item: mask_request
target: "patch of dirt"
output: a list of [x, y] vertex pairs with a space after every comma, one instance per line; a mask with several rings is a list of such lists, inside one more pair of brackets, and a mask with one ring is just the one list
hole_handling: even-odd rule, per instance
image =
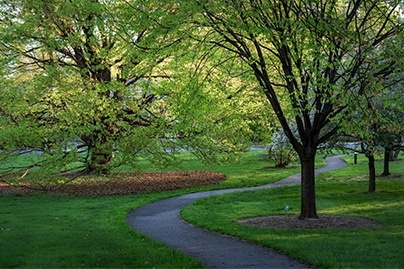
[[42, 192], [64, 194], [78, 196], [101, 196], [120, 195], [137, 194], [158, 191], [162, 191], [178, 189], [204, 185], [217, 184], [225, 180], [225, 175], [210, 171], [189, 171], [185, 172], [162, 172], [136, 173], [117, 173], [108, 177], [103, 178], [102, 180], [89, 177], [82, 177], [67, 184], [63, 185], [52, 185], [41, 187], [31, 185], [27, 183], [20, 184], [20, 186], [11, 186], [8, 184], [0, 182], [0, 194], [26, 194]]
[[260, 227], [278, 228], [295, 229], [332, 229], [339, 228], [343, 229], [356, 228], [373, 228], [377, 226], [377, 222], [369, 219], [351, 216], [329, 215], [320, 215], [318, 219], [310, 219], [300, 220], [297, 215], [289, 214], [287, 215], [278, 215], [259, 217], [239, 220], [238, 223], [245, 225], [248, 225]]

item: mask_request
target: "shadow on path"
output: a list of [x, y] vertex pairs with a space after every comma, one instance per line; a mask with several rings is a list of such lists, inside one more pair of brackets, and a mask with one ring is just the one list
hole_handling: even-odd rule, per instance
[[[153, 239], [164, 243], [180, 251], [190, 255], [198, 259], [211, 268], [309, 268], [307, 265], [299, 263], [285, 255], [269, 249], [239, 239], [198, 228], [182, 220], [179, 215], [181, 208], [192, 203], [197, 199], [205, 197], [233, 192], [254, 190], [300, 184], [300, 173], [274, 183], [262, 186], [209, 191], [189, 194], [162, 200], [143, 206], [132, 211], [127, 216], [127, 221], [130, 226], [137, 231], [145, 234]], [[342, 156], [334, 156], [326, 159], [326, 166], [316, 170], [316, 174], [346, 166], [345, 162], [339, 159]]]

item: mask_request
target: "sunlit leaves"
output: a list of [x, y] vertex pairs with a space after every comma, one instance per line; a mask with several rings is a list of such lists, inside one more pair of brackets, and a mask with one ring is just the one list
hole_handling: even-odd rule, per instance
[[[14, 125], [15, 130], [20, 131], [31, 121], [35, 136], [41, 138], [41, 145], [27, 144], [26, 147], [37, 148], [42, 154], [43, 159], [42, 163], [54, 168], [51, 164], [59, 158], [71, 162], [74, 156], [77, 161], [85, 162], [89, 169], [93, 169], [92, 161], [103, 164], [104, 160], [112, 159], [112, 151], [120, 144], [118, 140], [133, 136], [133, 130], [140, 126], [144, 127], [148, 126], [160, 135], [151, 137], [158, 141], [162, 132], [155, 131], [163, 125], [155, 122], [165, 122], [164, 101], [155, 97], [157, 93], [152, 93], [150, 85], [157, 82], [157, 78], [167, 77], [159, 70], [154, 73], [153, 68], [164, 61], [165, 53], [155, 50], [151, 53], [147, 53], [152, 44], [156, 48], [164, 47], [165, 37], [157, 30], [160, 26], [154, 24], [159, 18], [146, 12], [154, 1], [145, 1], [138, 6], [134, 6], [125, 1], [49, 1], [36, 0], [17, 2], [14, 7], [7, 1], [0, 2], [3, 10], [12, 9], [16, 11], [1, 22], [0, 49], [10, 57], [2, 59], [2, 76], [6, 79], [2, 101], [3, 107], [4, 121]], [[156, 5], [156, 14], [166, 7]], [[27, 135], [27, 142], [33, 133], [23, 132], [21, 136]], [[133, 143], [142, 144], [140, 140], [132, 140]], [[80, 151], [82, 155], [72, 154]]]

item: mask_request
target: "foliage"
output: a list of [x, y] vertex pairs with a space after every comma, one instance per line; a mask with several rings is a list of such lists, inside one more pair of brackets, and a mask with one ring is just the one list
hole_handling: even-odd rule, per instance
[[[164, 82], [163, 87], [171, 89], [170, 96], [170, 103], [175, 114], [181, 120], [175, 123], [174, 131], [181, 136], [182, 140], [176, 142], [180, 144], [185, 142], [188, 149], [207, 159], [214, 158], [209, 153], [219, 146], [221, 153], [244, 150], [253, 143], [262, 144], [269, 141], [275, 125], [273, 112], [268, 111], [262, 101], [264, 97], [257, 89], [250, 74], [243, 69], [239, 60], [226, 52], [219, 52], [215, 49], [203, 46], [196, 40], [187, 37], [176, 47], [181, 53], [174, 54], [169, 66], [177, 79]], [[187, 34], [197, 31], [192, 24], [187, 24]]]
[[[201, 45], [219, 54], [226, 52], [229, 58], [237, 58], [238, 68], [254, 79], [256, 86], [264, 95], [274, 111], [279, 123], [299, 156], [302, 164], [302, 207], [301, 218], [316, 218], [314, 171], [314, 161], [317, 147], [337, 133], [341, 123], [350, 112], [356, 109], [356, 104], [372, 94], [381, 79], [390, 73], [397, 65], [396, 61], [378, 52], [384, 51], [390, 38], [401, 34], [402, 25], [398, 18], [398, 1], [389, 2], [381, 1], [303, 1], [239, 1], [228, 1], [224, 6], [222, 1], [194, 1], [183, 5], [183, 8], [194, 14], [190, 21], [194, 24], [197, 31], [191, 32], [193, 40], [201, 40]], [[295, 136], [289, 123], [291, 118], [296, 123], [298, 131]]]
[[[168, 119], [158, 93], [153, 90], [152, 82], [165, 75], [153, 71], [154, 67], [164, 60], [157, 54], [146, 54], [142, 45], [163, 36], [153, 36], [157, 30], [153, 31], [142, 9], [134, 10], [130, 14], [128, 5], [122, 2], [74, 1], [55, 1], [49, 2], [39, 1], [1, 1], [1, 9], [9, 11], [1, 21], [0, 49], [7, 56], [2, 63], [2, 68], [6, 70], [3, 75], [2, 117], [16, 127], [9, 129], [23, 140], [7, 145], [11, 152], [26, 149], [43, 152], [43, 160], [55, 167], [54, 171], [62, 171], [73, 159], [82, 163], [86, 169], [101, 172], [107, 172], [113, 164], [113, 150], [118, 145], [114, 142], [124, 138], [129, 142], [141, 145], [145, 142], [138, 140], [138, 127], [148, 126], [155, 138], [162, 134]], [[28, 125], [32, 133], [20, 132]], [[132, 20], [133, 16], [138, 16], [138, 20]], [[144, 149], [145, 145], [138, 147]]]
[[[1, 121], [6, 127], [0, 129], [0, 136], [5, 138], [1, 154], [12, 159], [23, 149], [41, 153], [39, 160], [28, 165], [43, 173], [76, 169], [106, 173], [116, 166], [126, 162], [135, 162], [137, 156], [151, 153], [158, 162], [165, 164], [171, 160], [165, 153], [188, 149], [207, 160], [213, 160], [216, 152], [242, 151], [252, 140], [269, 141], [277, 120], [300, 158], [302, 169], [302, 206], [301, 218], [316, 218], [314, 165], [317, 147], [336, 134], [341, 125], [356, 109], [379, 91], [385, 78], [398, 68], [401, 53], [402, 25], [397, 9], [399, 1], [314, 1], [308, 0], [284, 1], [227, 1], [225, 6], [222, 1], [165, 1], [145, 0], [134, 3], [126, 1], [89, 1], [85, 0], [63, 1], [2, 1], [0, 7], [2, 11], [0, 26], [0, 50], [5, 56], [1, 61]], [[10, 144], [6, 137], [12, 133], [19, 138]], [[295, 122], [298, 130], [295, 134], [289, 122]]]
[[[186, 65], [180, 71], [174, 67], [179, 64], [170, 57], [180, 49], [181, 36], [174, 33], [178, 23], [172, 18], [175, 8], [172, 4], [146, 0], [138, 3], [123, 1], [89, 1], [85, 0], [63, 1], [10, 1], [2, 0], [0, 6], [2, 11], [0, 49], [5, 56], [1, 61], [1, 119], [3, 126], [0, 130], [2, 157], [11, 160], [22, 150], [40, 153], [36, 162], [28, 164], [24, 167], [43, 174], [85, 169], [90, 172], [107, 173], [114, 167], [127, 163], [135, 164], [139, 157], [150, 156], [157, 162], [165, 165], [175, 158], [167, 153], [174, 153], [188, 148], [211, 162], [218, 152], [230, 152], [244, 149], [249, 141], [241, 130], [246, 129], [238, 117], [252, 110], [237, 110], [237, 100], [230, 102], [215, 101], [215, 90], [224, 85], [208, 85], [212, 89], [195, 97], [191, 88], [201, 80], [189, 80]], [[8, 171], [15, 171], [17, 167], [10, 166]], [[184, 101], [188, 94], [192, 101]]]
[[[392, 150], [400, 148], [404, 137], [401, 129], [403, 124], [402, 120], [404, 111], [402, 110], [401, 101], [403, 93], [403, 82], [404, 78], [401, 71], [403, 66], [400, 60], [399, 63], [388, 75], [381, 79], [380, 85], [374, 85], [375, 89], [371, 95], [367, 95], [365, 99], [356, 104], [358, 108], [356, 112], [348, 116], [346, 121], [341, 124], [340, 135], [338, 138], [331, 140], [329, 144], [333, 147], [337, 145], [340, 147], [350, 147], [349, 149], [365, 154], [368, 158], [369, 162], [369, 192], [375, 191], [376, 187], [375, 180], [376, 176], [374, 164], [374, 155], [384, 150], [385, 152], [385, 162], [383, 174], [389, 176], [389, 161]], [[393, 55], [391, 50], [393, 46], [397, 49], [401, 46], [402, 40], [402, 36], [397, 36], [387, 43], [387, 48], [383, 53], [387, 59], [395, 57], [399, 59], [403, 57], [402, 51], [395, 51]], [[349, 142], [357, 142], [357, 147], [347, 144]]]

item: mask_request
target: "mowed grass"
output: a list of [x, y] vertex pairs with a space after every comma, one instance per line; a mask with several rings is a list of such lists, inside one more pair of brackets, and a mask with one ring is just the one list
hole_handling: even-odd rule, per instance
[[199, 268], [203, 267], [200, 263], [190, 258], [151, 240], [131, 230], [126, 223], [125, 218], [128, 211], [145, 203], [168, 196], [166, 195], [152, 195], [113, 197], [103, 197], [87, 198], [40, 195], [22, 197], [14, 196], [6, 196], [0, 197], [0, 268], [92, 268], [96, 267], [123, 268], [167, 268], [190, 267]]
[[[231, 187], [260, 185], [273, 182], [298, 171], [299, 167], [283, 170], [278, 170], [271, 168], [272, 164], [265, 159], [262, 151], [248, 153], [225, 164], [219, 165], [205, 165], [188, 154], [181, 155], [181, 168], [187, 170], [211, 170], [223, 172], [228, 175], [228, 179], [220, 185], [195, 187], [191, 189], [139, 195], [104, 197], [76, 197], [49, 195], [42, 194], [25, 196], [13, 195], [0, 196], [0, 268], [92, 268], [96, 267], [111, 268], [203, 268], [203, 264], [164, 245], [156, 242], [132, 230], [126, 223], [126, 216], [128, 212], [137, 207], [154, 201], [176, 195], [215, 188], [227, 188]], [[162, 169], [142, 160], [141, 165], [142, 171], [153, 171]], [[177, 167], [169, 167], [165, 170], [179, 169]], [[324, 162], [320, 158], [319, 165]]]
[[[336, 229], [279, 229], [250, 227], [237, 224], [237, 220], [245, 218], [268, 215], [291, 214], [298, 214], [300, 207], [300, 186], [288, 187], [250, 192], [236, 193], [202, 199], [197, 201], [192, 205], [184, 209], [181, 214], [187, 220], [199, 226], [246, 239], [288, 254], [301, 261], [319, 268], [404, 268], [404, 179], [397, 175], [404, 174], [404, 161], [391, 163], [392, 177], [377, 179], [377, 191], [371, 194], [367, 193], [367, 160], [361, 155], [357, 165], [352, 164], [352, 155], [344, 158], [348, 164], [347, 168], [328, 172], [320, 175], [317, 180], [317, 205], [319, 214], [328, 214], [357, 216], [374, 220], [378, 222], [378, 226], [374, 228]], [[377, 174], [382, 172], [382, 160], [376, 162]], [[287, 213], [284, 210], [285, 205], [289, 205], [292, 209]]]
[[[253, 151], [223, 164], [207, 165], [200, 162], [188, 154], [181, 155], [181, 165], [164, 168], [168, 170], [211, 170], [224, 173], [229, 177], [220, 185], [195, 187], [191, 189], [139, 195], [104, 197], [75, 197], [48, 195], [38, 195], [22, 196], [16, 195], [0, 196], [0, 268], [37, 268], [41, 267], [64, 268], [92, 268], [96, 267], [113, 268], [203, 268], [204, 265], [187, 256], [175, 251], [132, 230], [126, 223], [126, 216], [129, 211], [147, 203], [172, 196], [209, 189], [262, 185], [277, 181], [300, 170], [296, 163], [287, 169], [274, 169], [272, 164], [265, 159], [264, 152]], [[241, 193], [214, 197], [196, 203], [196, 205], [186, 209], [184, 214], [194, 222], [212, 229], [246, 238], [285, 252], [292, 256], [321, 268], [350, 267], [393, 267], [397, 268], [404, 267], [402, 255], [403, 229], [403, 180], [378, 180], [377, 190], [376, 194], [366, 194], [367, 186], [366, 176], [357, 176], [357, 173], [367, 172], [365, 159], [360, 158], [358, 165], [322, 175], [317, 181], [318, 207], [320, 214], [342, 214], [368, 217], [376, 220], [381, 224], [377, 229], [331, 230], [288, 230], [260, 229], [237, 225], [234, 221], [240, 218], [272, 214], [282, 214], [285, 204], [290, 205], [292, 214], [298, 212], [300, 191], [298, 187], [288, 187], [280, 189]], [[143, 160], [139, 167], [144, 171], [162, 170]], [[403, 173], [403, 162], [392, 163], [392, 172]], [[317, 163], [318, 168], [325, 162], [319, 157]], [[349, 163], [352, 157], [346, 157]]]

